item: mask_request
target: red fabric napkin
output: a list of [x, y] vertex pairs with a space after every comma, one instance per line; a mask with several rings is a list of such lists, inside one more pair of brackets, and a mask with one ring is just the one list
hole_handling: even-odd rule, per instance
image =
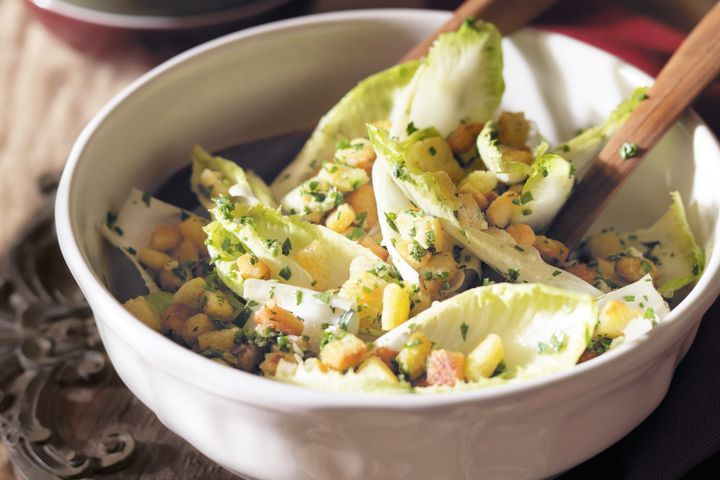
[[[618, 443], [594, 458], [559, 477], [563, 480], [581, 479], [585, 480], [617, 478], [632, 479], [720, 478], [720, 376], [716, 369], [720, 364], [720, 301], [716, 301], [704, 318], [692, 348], [677, 370], [667, 395], [657, 410], [643, 423]], [[633, 13], [615, 3], [604, 1], [563, 1], [535, 22], [534, 26], [565, 34], [603, 49], [655, 76], [684, 39], [684, 34], [651, 18]], [[716, 81], [695, 103], [695, 109], [713, 129], [717, 136], [720, 132], [720, 83]]]

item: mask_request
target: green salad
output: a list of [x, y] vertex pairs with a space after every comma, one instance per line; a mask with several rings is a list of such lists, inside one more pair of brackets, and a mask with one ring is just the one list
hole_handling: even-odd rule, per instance
[[500, 110], [504, 87], [501, 36], [492, 24], [468, 21], [458, 31], [441, 35], [425, 58], [392, 67], [362, 80], [324, 116], [298, 155], [270, 185], [235, 163], [193, 147], [191, 188], [205, 211], [190, 213], [135, 189], [118, 212], [109, 212], [101, 227], [104, 236], [134, 264], [148, 291], [123, 303], [127, 310], [153, 329], [201, 355], [231, 367], [285, 382], [331, 391], [416, 393], [454, 391], [513, 383], [565, 370], [646, 334], [667, 316], [672, 295], [697, 281], [705, 261], [687, 222], [679, 193], [670, 193], [668, 211], [653, 224], [629, 233], [608, 229], [587, 239], [576, 252], [543, 234], [598, 151], [647, 93], [642, 87], [617, 107], [605, 122], [553, 146], [525, 113]]

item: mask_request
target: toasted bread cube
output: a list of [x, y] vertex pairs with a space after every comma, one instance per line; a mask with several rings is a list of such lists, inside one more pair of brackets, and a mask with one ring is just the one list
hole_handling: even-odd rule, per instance
[[190, 217], [180, 223], [178, 227], [184, 237], [192, 241], [200, 253], [207, 253], [205, 242], [207, 235], [203, 229], [204, 225], [204, 221], [197, 217]]
[[249, 344], [242, 344], [234, 348], [233, 352], [237, 359], [237, 368], [247, 372], [252, 372], [257, 369], [263, 357], [261, 349], [256, 345], [251, 343]]
[[465, 380], [465, 356], [460, 352], [439, 349], [431, 351], [428, 361], [426, 378], [428, 385], [441, 385], [454, 386], [457, 382]]
[[318, 178], [334, 186], [339, 190], [345, 193], [351, 192], [360, 186], [369, 182], [370, 178], [366, 170], [345, 165], [341, 163], [325, 163], [318, 173]]
[[596, 281], [597, 277], [597, 271], [585, 263], [579, 263], [572, 265], [565, 268], [566, 271], [574, 275], [591, 284]]
[[206, 283], [204, 279], [200, 277], [197, 277], [183, 284], [173, 295], [173, 303], [183, 304], [187, 305], [196, 310], [200, 310], [205, 300], [204, 299], [206, 292]]
[[384, 288], [383, 295], [383, 304], [381, 318], [381, 328], [386, 331], [391, 330], [408, 320], [410, 309], [410, 299], [408, 291], [404, 288], [397, 284], [391, 283]]
[[183, 238], [183, 239], [178, 246], [172, 253], [172, 257], [180, 263], [195, 262], [199, 261], [199, 253], [197, 248], [193, 242], [187, 238]]
[[174, 291], [180, 288], [188, 279], [192, 278], [192, 275], [188, 268], [180, 265], [177, 261], [173, 260], [162, 267], [159, 271], [159, 278], [161, 289], [168, 291]]
[[376, 154], [370, 141], [364, 138], [356, 138], [351, 141], [348, 147], [337, 150], [335, 154], [335, 158], [338, 162], [349, 166], [363, 169], [370, 175], [372, 166], [376, 158]]
[[392, 383], [398, 383], [398, 379], [393, 372], [381, 359], [376, 356], [370, 356], [358, 367], [357, 372], [359, 375], [376, 380]]
[[607, 231], [593, 236], [587, 241], [591, 256], [595, 259], [605, 259], [613, 255], [617, 255], [623, 252], [624, 248], [616, 232], [612, 231]]
[[452, 255], [445, 253], [440, 253], [432, 256], [430, 260], [424, 267], [419, 270], [421, 283], [425, 291], [434, 299], [441, 297], [449, 290], [457, 276], [459, 271]]
[[225, 321], [231, 321], [234, 317], [234, 311], [232, 306], [224, 293], [217, 291], [213, 292], [207, 290], [205, 293], [205, 303], [203, 310], [209, 317]]
[[432, 254], [416, 242], [412, 242], [401, 239], [398, 239], [394, 245], [399, 254], [413, 269], [418, 270], [426, 265], [430, 261]]
[[172, 332], [180, 335], [183, 331], [184, 326], [187, 321], [195, 312], [191, 307], [181, 304], [173, 304], [166, 309], [161, 316], [162, 330], [166, 332]]
[[158, 250], [147, 248], [141, 248], [138, 250], [137, 257], [139, 262], [146, 267], [156, 271], [160, 270], [167, 264], [173, 261], [173, 258], [165, 253]]
[[197, 337], [198, 345], [201, 352], [207, 348], [213, 348], [224, 351], [228, 351], [233, 347], [236, 336], [241, 330], [237, 327], [232, 327], [225, 329], [205, 332]]
[[351, 206], [347, 204], [341, 204], [328, 214], [325, 221], [326, 227], [338, 233], [342, 233], [350, 227], [356, 218], [355, 212]]
[[555, 265], [560, 266], [566, 261], [570, 249], [561, 242], [542, 235], [537, 235], [533, 246], [538, 250], [543, 260], [548, 263]]
[[273, 329], [288, 335], [294, 335], [298, 336], [302, 334], [304, 326], [303, 322], [296, 317], [293, 313], [279, 306], [273, 301], [269, 301], [259, 310], [255, 314], [255, 320], [257, 324]]
[[[450, 145], [442, 137], [432, 137], [414, 143], [411, 147], [407, 155], [408, 161], [412, 166], [424, 172], [443, 171], [447, 173], [454, 182], [458, 182], [463, 177], [465, 172], [458, 162], [454, 158]], [[474, 140], [471, 139], [469, 149], [474, 144]]]
[[616, 273], [615, 270], [615, 261], [598, 258], [597, 261], [597, 270], [603, 278], [613, 280], [619, 282], [623, 282]]
[[368, 230], [375, 226], [378, 220], [377, 206], [372, 186], [367, 182], [345, 197], [346, 202], [351, 206], [356, 215], [359, 215], [366, 212], [365, 227]]
[[415, 332], [409, 336], [396, 358], [400, 371], [406, 374], [410, 380], [415, 380], [425, 372], [427, 360], [432, 348], [432, 343], [428, 337], [421, 332]]
[[498, 131], [500, 143], [517, 148], [521, 148], [526, 145], [529, 132], [529, 124], [526, 119], [523, 112], [511, 113], [513, 112], [502, 112], [498, 121]]
[[602, 337], [615, 338], [623, 335], [623, 331], [630, 321], [636, 318], [644, 316], [642, 310], [632, 307], [621, 301], [617, 300], [611, 300], [600, 311], [598, 324], [595, 330], [595, 337]]
[[502, 145], [500, 149], [504, 160], [508, 162], [514, 162], [523, 163], [527, 165], [531, 165], [533, 161], [533, 157], [531, 152], [527, 150], [509, 147], [502, 147]]
[[161, 330], [161, 325], [160, 318], [144, 296], [140, 296], [126, 301], [123, 305], [130, 313], [154, 330], [159, 331]]
[[198, 313], [188, 318], [184, 324], [182, 330], [182, 338], [189, 344], [194, 343], [200, 335], [204, 334], [212, 329], [212, 324], [208, 316], [204, 313]]
[[639, 280], [649, 273], [653, 279], [657, 278], [658, 272], [654, 263], [650, 260], [645, 258], [631, 257], [620, 257], [615, 263], [615, 273], [624, 281], [628, 283], [632, 283]]
[[179, 229], [178, 225], [168, 224], [157, 225], [151, 235], [149, 247], [153, 249], [166, 252], [169, 252], [173, 250], [179, 245], [182, 240], [182, 236]]
[[504, 347], [501, 339], [497, 334], [491, 333], [479, 343], [467, 357], [465, 365], [465, 376], [467, 380], [475, 382], [485, 378], [491, 377], [504, 357]]
[[367, 351], [367, 346], [363, 341], [354, 335], [348, 333], [339, 338], [332, 340], [324, 346], [320, 352], [320, 360], [329, 367], [339, 371], [343, 371], [354, 367], [362, 361]]
[[529, 225], [521, 224], [514, 224], [510, 225], [505, 229], [507, 233], [511, 235], [518, 245], [528, 248], [533, 246], [535, 242], [536, 236], [533, 230]]
[[246, 253], [237, 258], [236, 262], [239, 272], [243, 279], [253, 278], [257, 279], [268, 280], [271, 276], [271, 272], [269, 266], [264, 262], [251, 253]]
[[286, 352], [270, 352], [265, 355], [265, 359], [260, 363], [259, 368], [264, 376], [275, 376], [278, 372], [280, 362], [296, 363], [296, 360], [293, 354]]
[[361, 326], [372, 326], [379, 318], [382, 311], [382, 294], [388, 282], [370, 272], [365, 271], [349, 278], [342, 286], [339, 293], [339, 296], [355, 301], [359, 308], [358, 315]]
[[461, 125], [450, 133], [448, 137], [448, 144], [454, 154], [461, 154], [467, 152], [474, 146], [477, 136], [482, 129], [483, 124], [477, 123], [466, 125]]

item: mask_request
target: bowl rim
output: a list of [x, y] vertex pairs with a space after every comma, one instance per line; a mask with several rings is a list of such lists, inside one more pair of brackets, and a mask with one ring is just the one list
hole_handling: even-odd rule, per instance
[[[96, 114], [82, 131], [73, 146], [59, 184], [55, 207], [57, 236], [62, 255], [88, 301], [101, 312], [95, 318], [127, 343], [129, 337], [146, 362], [182, 382], [230, 400], [256, 404], [271, 408], [350, 408], [414, 410], [470, 403], [504, 403], [545, 390], [582, 382], [575, 381], [590, 376], [602, 385], [668, 350], [673, 343], [686, 340], [685, 336], [699, 323], [701, 317], [720, 293], [720, 249], [715, 248], [710, 253], [703, 274], [691, 292], [673, 309], [664, 322], [652, 329], [648, 334], [598, 358], [565, 371], [496, 388], [486, 388], [428, 395], [418, 394], [404, 395], [381, 393], [328, 392], [268, 379], [219, 364], [183, 347], [148, 327], [129, 313], [98, 279], [80, 249], [75, 221], [71, 216], [77, 171], [86, 147], [92, 140], [97, 130], [127, 98], [155, 79], [210, 51], [253, 37], [291, 28], [321, 26], [329, 23], [404, 19], [433, 21], [439, 24], [451, 14], [443, 11], [407, 9], [369, 9], [318, 14], [269, 23], [232, 33], [199, 45], [168, 60], [141, 76], [117, 94]], [[530, 29], [541, 35], [559, 37], [590, 49], [597, 54], [616, 60], [620, 66], [651, 80], [646, 74], [611, 54], [593, 46], [559, 33]], [[711, 131], [694, 112], [688, 111], [679, 121], [690, 130], [706, 130], [720, 158], [720, 144]], [[714, 246], [720, 245], [720, 238], [715, 238]], [[154, 357], [166, 358], [159, 363]], [[152, 348], [141, 349], [141, 344]]]
[[179, 30], [206, 27], [228, 23], [256, 16], [265, 13], [288, 3], [293, 0], [251, 0], [245, 4], [212, 12], [176, 16], [168, 15], [147, 15], [123, 13], [99, 10], [71, 3], [64, 0], [27, 0], [34, 5], [43, 10], [74, 20], [89, 24], [105, 27], [133, 30]]

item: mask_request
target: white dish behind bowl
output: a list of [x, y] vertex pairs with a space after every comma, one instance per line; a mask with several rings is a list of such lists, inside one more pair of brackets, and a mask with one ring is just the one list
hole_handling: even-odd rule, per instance
[[[131, 317], [102, 285], [103, 260], [96, 226], [109, 210], [117, 207], [132, 187], [150, 189], [188, 161], [189, 147], [197, 142], [213, 150], [258, 137], [300, 128], [326, 110], [359, 79], [392, 63], [413, 44], [448, 18], [444, 12], [385, 10], [323, 15], [277, 23], [233, 34], [191, 50], [151, 71], [119, 95], [88, 125], [74, 147], [57, 196], [58, 234], [63, 254], [92, 307], [108, 354], [123, 381], [166, 425], [224, 467], [257, 478], [533, 478], [553, 475], [604, 449], [642, 421], [663, 398], [675, 366], [689, 346], [701, 316], [717, 296], [720, 258], [716, 252], [720, 195], [712, 180], [720, 177], [720, 154], [716, 140], [694, 115], [688, 113], [630, 180], [598, 222], [635, 227], [649, 224], [668, 206], [670, 189], [679, 189], [688, 207], [691, 225], [709, 254], [706, 272], [696, 288], [649, 337], [562, 374], [514, 386], [448, 395], [374, 396], [323, 393], [277, 383], [218, 365], [169, 341]], [[633, 87], [650, 79], [606, 53], [559, 35], [527, 30], [505, 41], [506, 107], [527, 112], [552, 141], [572, 136], [575, 129], [599, 122]]]

